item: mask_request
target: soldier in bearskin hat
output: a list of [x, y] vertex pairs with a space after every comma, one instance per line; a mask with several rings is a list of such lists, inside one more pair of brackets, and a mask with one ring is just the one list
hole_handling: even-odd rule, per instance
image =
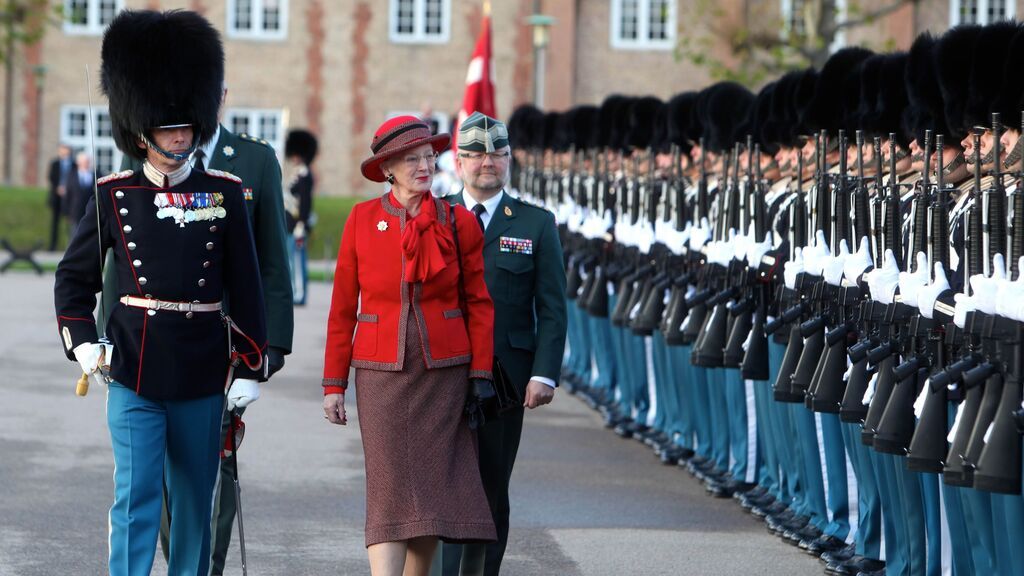
[[[267, 342], [261, 283], [240, 180], [227, 172], [193, 170], [188, 160], [191, 153], [215, 134], [222, 92], [224, 55], [219, 35], [205, 18], [188, 11], [122, 11], [111, 23], [103, 40], [101, 82], [108, 99], [115, 141], [122, 152], [143, 162], [140, 171], [123, 171], [101, 179], [55, 276], [55, 304], [64, 352], [96, 380], [108, 384], [107, 411], [115, 462], [115, 499], [110, 511], [109, 574], [149, 574], [152, 566], [160, 520], [162, 495], [166, 487], [172, 522], [168, 569], [171, 574], [207, 574], [209, 564], [212, 496], [219, 469], [220, 421], [225, 408], [243, 407], [259, 397], [257, 379], [265, 378]], [[102, 283], [102, 257], [111, 249], [120, 294], [106, 325], [106, 339], [99, 339], [92, 314]], [[225, 296], [231, 300], [230, 317], [221, 303]]]
[[311, 218], [312, 198], [315, 181], [311, 166], [318, 152], [318, 140], [310, 131], [301, 129], [294, 129], [289, 132], [285, 142], [286, 176], [287, 192], [285, 196], [286, 222], [290, 234], [289, 247], [293, 296], [293, 300], [296, 305], [305, 305], [306, 300], [308, 277], [306, 249], [306, 237], [311, 227]]

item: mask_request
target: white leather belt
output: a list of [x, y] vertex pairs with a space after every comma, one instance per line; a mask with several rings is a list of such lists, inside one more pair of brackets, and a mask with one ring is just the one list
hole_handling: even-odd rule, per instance
[[222, 308], [222, 302], [207, 303], [191, 302], [179, 302], [165, 301], [154, 299], [129, 296], [122, 296], [119, 300], [123, 305], [152, 310], [161, 310], [174, 311], [183, 313], [196, 312], [219, 312]]

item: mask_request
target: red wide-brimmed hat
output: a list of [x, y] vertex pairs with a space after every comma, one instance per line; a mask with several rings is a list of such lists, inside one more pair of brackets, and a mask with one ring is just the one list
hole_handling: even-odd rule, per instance
[[448, 147], [450, 140], [450, 134], [432, 135], [429, 126], [422, 120], [413, 116], [405, 115], [392, 118], [386, 121], [376, 130], [371, 146], [372, 156], [361, 163], [361, 171], [365, 178], [375, 182], [384, 182], [386, 179], [380, 167], [383, 162], [391, 157], [424, 144], [430, 144], [435, 152], [439, 153]]

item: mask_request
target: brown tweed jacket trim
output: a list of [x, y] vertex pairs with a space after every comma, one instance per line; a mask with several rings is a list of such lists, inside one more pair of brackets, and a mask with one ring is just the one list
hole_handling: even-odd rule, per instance
[[324, 378], [322, 381], [322, 387], [330, 387], [334, 386], [338, 387], [347, 388], [348, 384], [348, 379], [332, 378]]
[[469, 374], [469, 378], [479, 378], [493, 381], [493, 373], [490, 371], [474, 370], [470, 370]]

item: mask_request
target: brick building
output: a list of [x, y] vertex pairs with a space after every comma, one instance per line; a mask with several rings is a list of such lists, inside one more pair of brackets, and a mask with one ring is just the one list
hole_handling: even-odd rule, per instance
[[[60, 140], [80, 148], [88, 145], [88, 103], [91, 90], [99, 167], [102, 173], [120, 165], [120, 154], [114, 147], [103, 97], [98, 90], [99, 51], [104, 25], [122, 8], [191, 9], [203, 13], [223, 34], [226, 49], [228, 93], [224, 122], [231, 129], [265, 138], [280, 149], [288, 127], [307, 127], [321, 136], [321, 154], [317, 162], [320, 194], [364, 194], [378, 190], [360, 177], [357, 164], [366, 156], [373, 129], [389, 115], [432, 108], [443, 130], [461, 103], [466, 68], [481, 22], [482, 0], [54, 0], [63, 11], [63, 22], [49, 29], [40, 43], [16, 52], [14, 90], [2, 97], [13, 101], [12, 181], [17, 184], [44, 185], [46, 164]], [[729, 23], [742, 27], [753, 21], [778, 23], [779, 35], [802, 26], [803, 0], [492, 0], [494, 66], [499, 114], [506, 115], [518, 104], [532, 100], [533, 91], [533, 31], [524, 21], [536, 9], [557, 19], [550, 31], [545, 84], [546, 108], [563, 109], [577, 103], [598, 103], [610, 93], [652, 94], [663, 98], [708, 84], [708, 71], [677, 55], [680, 38]], [[864, 44], [880, 50], [906, 47], [918, 31], [928, 29], [939, 32], [960, 21], [986, 22], [1016, 16], [1018, 0], [920, 0], [870, 24], [848, 30], [839, 42]], [[720, 41], [705, 48], [715, 57], [728, 63], [727, 51]], [[866, 0], [857, 7], [862, 13], [887, 4], [891, 0]]]

